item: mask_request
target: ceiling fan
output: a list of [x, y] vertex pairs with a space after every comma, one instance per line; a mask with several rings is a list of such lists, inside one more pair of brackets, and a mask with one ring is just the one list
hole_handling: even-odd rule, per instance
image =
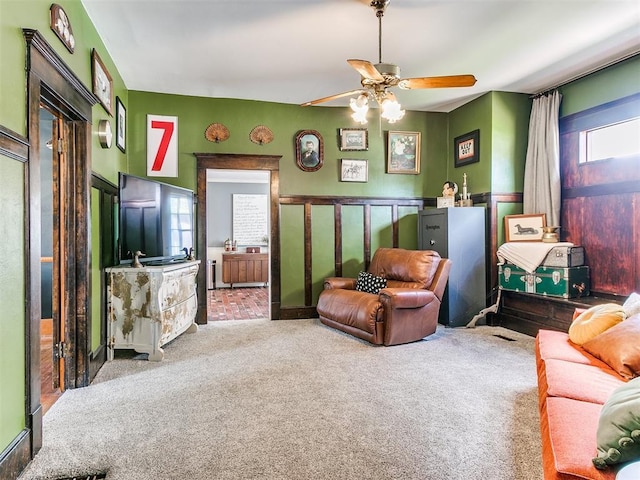
[[352, 116], [357, 121], [365, 124], [369, 98], [373, 98], [382, 108], [381, 116], [392, 123], [403, 117], [404, 113], [394, 94], [388, 88], [398, 86], [399, 88], [408, 90], [415, 89], [462, 87], [472, 87], [476, 82], [476, 78], [470, 74], [447, 76], [423, 77], [400, 79], [400, 68], [396, 65], [382, 62], [382, 17], [391, 0], [372, 0], [370, 6], [375, 10], [379, 25], [379, 61], [375, 65], [366, 60], [352, 59], [346, 60], [361, 76], [361, 88], [313, 100], [302, 104], [302, 106], [310, 106], [344, 97], [358, 94], [360, 96], [351, 99], [350, 105], [354, 112]]

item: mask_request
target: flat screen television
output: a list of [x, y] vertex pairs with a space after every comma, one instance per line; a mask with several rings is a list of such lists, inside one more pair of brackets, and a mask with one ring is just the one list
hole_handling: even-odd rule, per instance
[[183, 259], [194, 244], [194, 195], [191, 190], [156, 181], [119, 172], [119, 258], [121, 264], [132, 263], [134, 252], [139, 251], [145, 255], [139, 258], [142, 263], [160, 264]]

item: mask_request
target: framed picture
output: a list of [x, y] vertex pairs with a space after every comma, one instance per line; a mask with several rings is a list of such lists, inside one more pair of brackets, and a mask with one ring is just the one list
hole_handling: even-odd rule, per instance
[[317, 171], [323, 166], [323, 141], [321, 135], [316, 130], [302, 130], [297, 133], [295, 141], [296, 153], [296, 163], [298, 167], [304, 171]]
[[96, 96], [109, 115], [113, 115], [112, 111], [113, 99], [113, 95], [112, 78], [98, 54], [96, 50], [92, 48], [92, 84], [93, 92]]
[[458, 167], [477, 162], [479, 162], [479, 156], [480, 152], [479, 145], [480, 132], [479, 129], [463, 135], [459, 136], [454, 139], [454, 167]]
[[351, 128], [349, 129], [339, 129], [339, 139], [340, 137], [339, 147], [341, 151], [361, 151], [368, 150], [368, 133], [366, 128]]
[[368, 164], [367, 160], [357, 159], [341, 159], [341, 171], [340, 180], [344, 182], [368, 182]]
[[504, 220], [505, 238], [506, 242], [531, 241], [542, 241], [543, 231], [542, 227], [546, 227], [546, 214], [526, 214], [524, 215], [505, 215]]
[[388, 152], [387, 173], [416, 174], [420, 174], [420, 160], [421, 132], [416, 132], [388, 131]]
[[126, 150], [126, 109], [123, 104], [119, 97], [116, 97], [116, 145], [124, 154]]

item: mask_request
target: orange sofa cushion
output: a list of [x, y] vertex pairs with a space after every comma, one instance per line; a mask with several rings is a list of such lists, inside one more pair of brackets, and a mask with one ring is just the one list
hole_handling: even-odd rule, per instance
[[536, 338], [537, 345], [536, 354], [541, 360], [556, 359], [577, 363], [595, 365], [599, 367], [608, 367], [605, 363], [594, 358], [583, 350], [581, 347], [570, 342], [568, 334], [563, 332], [540, 329]]
[[547, 397], [563, 397], [591, 403], [604, 404], [613, 392], [619, 387], [626, 383], [610, 369], [604, 370], [588, 365], [573, 363], [562, 360], [550, 359], [545, 362], [544, 378], [539, 380], [545, 388]]
[[581, 478], [597, 480], [615, 480], [616, 469], [601, 471], [595, 468], [591, 460], [597, 453], [596, 433], [602, 405], [565, 398], [551, 397], [546, 399], [546, 419], [542, 419], [543, 465], [546, 480], [553, 479], [561, 480]]

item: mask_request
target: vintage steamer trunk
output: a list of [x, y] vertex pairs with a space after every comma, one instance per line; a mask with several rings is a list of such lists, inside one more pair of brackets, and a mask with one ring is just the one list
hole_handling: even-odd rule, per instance
[[569, 247], [565, 246], [558, 246], [552, 248], [547, 255], [541, 265], [548, 267], [574, 267], [583, 266], [585, 262], [585, 258], [584, 247], [578, 246]]
[[542, 266], [537, 268], [534, 273], [530, 274], [518, 266], [507, 263], [499, 266], [499, 278], [500, 288], [507, 290], [566, 298], [586, 296], [590, 294], [589, 266], [569, 267], [550, 267]]

